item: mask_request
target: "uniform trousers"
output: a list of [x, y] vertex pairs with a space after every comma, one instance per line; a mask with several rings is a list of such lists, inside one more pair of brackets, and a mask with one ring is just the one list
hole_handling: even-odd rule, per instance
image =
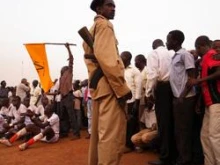
[[92, 107], [93, 111], [92, 122], [92, 129], [90, 141], [89, 152], [89, 159], [88, 165], [118, 165], [120, 161], [125, 143], [126, 127], [126, 117], [124, 107], [119, 104], [117, 98], [112, 93], [108, 95], [100, 98], [93, 101]]

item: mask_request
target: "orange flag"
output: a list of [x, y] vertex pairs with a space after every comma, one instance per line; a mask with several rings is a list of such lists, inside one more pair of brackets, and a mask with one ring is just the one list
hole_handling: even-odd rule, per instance
[[25, 46], [29, 54], [36, 69], [38, 73], [39, 78], [41, 83], [42, 89], [43, 87], [44, 92], [48, 92], [49, 90], [53, 85], [53, 83], [51, 79], [49, 69], [46, 52], [45, 45], [46, 44], [25, 44]]

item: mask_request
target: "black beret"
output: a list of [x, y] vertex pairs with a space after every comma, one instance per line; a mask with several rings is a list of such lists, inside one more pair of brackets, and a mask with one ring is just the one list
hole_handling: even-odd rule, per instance
[[91, 9], [96, 12], [96, 8], [97, 6], [101, 6], [104, 2], [104, 0], [93, 0], [90, 6]]

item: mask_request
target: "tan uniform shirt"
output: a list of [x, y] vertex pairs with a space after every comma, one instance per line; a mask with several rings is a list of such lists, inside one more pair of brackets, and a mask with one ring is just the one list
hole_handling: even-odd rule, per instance
[[90, 80], [98, 66], [100, 66], [104, 74], [104, 75], [99, 81], [96, 89], [92, 89], [90, 90], [92, 98], [97, 99], [103, 96], [105, 96], [111, 93], [115, 94], [117, 98], [119, 98], [127, 94], [130, 90], [126, 84], [124, 77], [124, 66], [118, 52], [117, 46], [117, 42], [114, 31], [112, 23], [109, 21], [104, 17], [98, 14], [95, 18], [95, 22], [91, 29], [90, 28], [90, 32], [94, 38], [94, 43], [93, 47], [94, 49], [94, 53], [92, 50], [85, 42], [83, 45], [85, 53], [86, 54], [94, 54], [98, 62], [98, 64], [93, 62], [89, 59], [85, 59], [85, 63], [86, 63], [88, 69], [89, 79]]

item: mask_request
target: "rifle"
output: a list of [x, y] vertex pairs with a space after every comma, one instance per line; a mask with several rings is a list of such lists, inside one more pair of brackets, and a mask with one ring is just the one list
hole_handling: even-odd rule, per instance
[[86, 28], [85, 26], [81, 28], [78, 32], [79, 34], [86, 43], [92, 50], [93, 48], [93, 38], [89, 31], [88, 32], [87, 26]]
[[[85, 26], [81, 28], [78, 32], [81, 37], [84, 41], [92, 50], [93, 52], [93, 48], [94, 40], [92, 36], [87, 28], [87, 26], [86, 28]], [[90, 82], [89, 87], [95, 89], [96, 89], [99, 81], [104, 75], [102, 70], [99, 65], [99, 67], [95, 70], [95, 71], [90, 80]], [[85, 59], [89, 59], [93, 61], [91, 62], [97, 63], [98, 63], [98, 62], [94, 54], [86, 54], [84, 55]]]

